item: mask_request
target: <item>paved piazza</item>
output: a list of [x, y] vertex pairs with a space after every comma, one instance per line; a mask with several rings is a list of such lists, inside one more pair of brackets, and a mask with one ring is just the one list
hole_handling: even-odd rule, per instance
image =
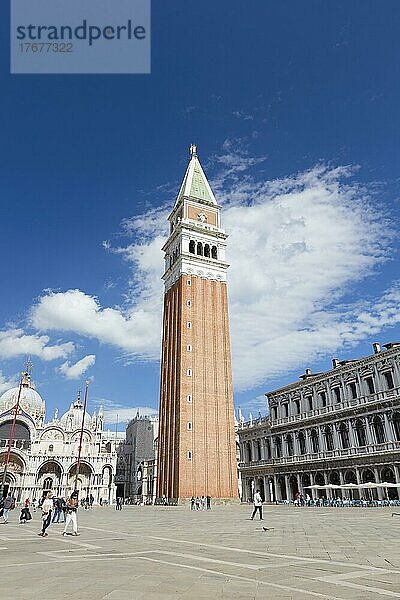
[[[63, 525], [51, 525], [47, 539], [38, 537], [40, 518], [39, 512], [34, 513], [34, 522], [24, 525], [17, 524], [18, 510], [12, 511], [9, 525], [0, 525], [1, 569], [1, 598], [62, 600], [208, 599], [245, 599], [308, 600], [313, 598], [343, 600], [377, 600], [385, 598], [400, 598], [400, 516], [392, 516], [393, 508], [369, 509], [296, 508], [285, 506], [265, 506], [263, 522], [250, 520], [251, 506], [220, 506], [209, 512], [192, 512], [186, 507], [126, 507], [120, 513], [110, 507], [78, 512], [81, 537], [61, 536]], [[262, 529], [261, 524], [274, 528], [266, 533]]]

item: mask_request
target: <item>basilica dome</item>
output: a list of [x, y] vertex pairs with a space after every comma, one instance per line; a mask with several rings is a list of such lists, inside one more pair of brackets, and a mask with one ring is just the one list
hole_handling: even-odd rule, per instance
[[[81, 429], [82, 425], [83, 411], [83, 405], [81, 401], [79, 395], [77, 400], [71, 404], [70, 409], [61, 417], [60, 421], [62, 426], [64, 427], [66, 431], [73, 431], [77, 429]], [[85, 428], [90, 429], [91, 425], [91, 416], [87, 411], [85, 415], [84, 426]]]
[[[22, 379], [22, 383], [20, 399], [20, 408], [27, 413], [36, 418], [44, 417], [45, 413], [45, 402], [35, 389], [35, 385], [31, 382], [29, 374], [25, 374]], [[19, 391], [19, 386], [6, 391], [0, 396], [0, 414], [13, 408], [17, 403]]]

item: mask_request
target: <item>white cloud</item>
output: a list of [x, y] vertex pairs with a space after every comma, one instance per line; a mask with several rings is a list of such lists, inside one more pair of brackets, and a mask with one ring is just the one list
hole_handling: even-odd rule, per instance
[[128, 408], [111, 399], [105, 398], [95, 398], [94, 403], [98, 411], [99, 405], [103, 406], [104, 412], [104, 422], [109, 425], [118, 423], [122, 424], [136, 417], [139, 412], [140, 416], [158, 416], [158, 410], [152, 407], [140, 406], [130, 407]]
[[154, 320], [159, 319], [159, 315], [153, 313], [153, 307], [143, 308], [142, 304], [138, 304], [134, 308], [123, 311], [117, 308], [102, 308], [96, 297], [90, 296], [79, 290], [69, 290], [65, 292], [50, 292], [41, 298], [31, 311], [31, 321], [33, 326], [40, 330], [48, 330], [69, 331], [81, 335], [96, 339], [100, 342], [112, 345], [121, 349], [126, 352], [148, 359], [157, 359], [160, 353], [158, 345], [159, 333], [154, 325]]
[[265, 395], [260, 395], [255, 398], [241, 402], [240, 406], [236, 412], [238, 418], [240, 411], [246, 421], [249, 417], [251, 412], [253, 418], [259, 418], [260, 412], [263, 417], [268, 414], [268, 407]]
[[0, 332], [0, 357], [4, 359], [14, 358], [20, 356], [36, 356], [45, 361], [50, 361], [61, 358], [66, 358], [75, 348], [73, 343], [69, 342], [49, 345], [50, 338], [46, 335], [40, 335], [36, 334], [32, 335], [25, 334], [22, 329], [15, 328], [11, 328]]
[[158, 414], [158, 412], [156, 409], [149, 407], [134, 407], [130, 408], [118, 408], [104, 411], [104, 422], [107, 424], [125, 423], [136, 417], [139, 412], [139, 416], [154, 416]]
[[238, 181], [240, 176], [243, 182], [248, 180], [244, 177], [243, 172], [252, 167], [265, 161], [265, 156], [258, 157], [250, 156], [243, 139], [238, 138], [233, 140], [227, 139], [223, 144], [222, 149], [222, 153], [213, 157], [215, 162], [223, 168], [211, 182], [214, 191], [223, 193], [223, 187], [229, 179], [233, 179], [234, 181]]
[[232, 113], [237, 119], [246, 120], [254, 120], [254, 115], [247, 113], [243, 111], [235, 111]]
[[0, 394], [18, 385], [17, 379], [16, 377], [10, 378], [5, 377], [0, 369]]
[[47, 292], [31, 310], [31, 324], [39, 330], [67, 331], [97, 339], [101, 343], [110, 344], [124, 351], [127, 358], [147, 360], [158, 360], [160, 355], [160, 337], [162, 318], [162, 305], [163, 291], [161, 277], [163, 270], [163, 259], [161, 249], [164, 243], [168, 211], [166, 207], [160, 207], [131, 219], [127, 219], [122, 223], [126, 234], [136, 234], [137, 241], [127, 247], [113, 249], [133, 266], [133, 277], [129, 283], [130, 291], [125, 308], [102, 308], [97, 298], [86, 294], [79, 290], [69, 290], [65, 292]]
[[[348, 168], [336, 169], [318, 166], [311, 170], [291, 178], [264, 183], [246, 182], [239, 192], [247, 195], [247, 201], [233, 201], [225, 214], [225, 227], [230, 233], [228, 260], [231, 264], [229, 285], [234, 377], [238, 389], [264, 383], [267, 377], [275, 376], [349, 344], [354, 345], [370, 335], [373, 328], [366, 318], [361, 322], [358, 315], [359, 306], [344, 303], [345, 293], [352, 290], [354, 285], [369, 275], [386, 259], [390, 236], [384, 216], [370, 201], [365, 190], [356, 185], [343, 184], [351, 173]], [[395, 290], [382, 301], [373, 298], [364, 305], [365, 312], [382, 327], [393, 325], [393, 314], [388, 318], [389, 305], [396, 313], [400, 322], [399, 304]]]
[[63, 363], [58, 369], [67, 379], [79, 379], [89, 368], [95, 364], [96, 359], [96, 355], [87, 355], [77, 362], [72, 364], [68, 361]]
[[[366, 277], [374, 275], [382, 263], [388, 259], [391, 237], [387, 215], [376, 203], [371, 191], [353, 181], [354, 169], [321, 165], [289, 177], [268, 181], [259, 176], [252, 177], [244, 171], [266, 159], [251, 157], [239, 142], [235, 143], [227, 141], [220, 156], [214, 162], [224, 169], [213, 179], [220, 201], [224, 204], [223, 225], [230, 236], [228, 244], [230, 313], [234, 380], [236, 389], [248, 389], [265, 382], [268, 378], [305, 365], [324, 355], [352, 346], [400, 321], [400, 299], [398, 286], [394, 283], [390, 289], [376, 292], [377, 297], [369, 297], [361, 304], [349, 298]], [[115, 250], [132, 264], [132, 277], [126, 307], [103, 308], [97, 299], [79, 290], [45, 294], [32, 311], [32, 324], [39, 329], [77, 332], [115, 346], [134, 357], [157, 360], [159, 356], [163, 290], [160, 279], [163, 269], [161, 248], [165, 240], [167, 207], [163, 206], [124, 222], [125, 231], [134, 235], [134, 244]]]

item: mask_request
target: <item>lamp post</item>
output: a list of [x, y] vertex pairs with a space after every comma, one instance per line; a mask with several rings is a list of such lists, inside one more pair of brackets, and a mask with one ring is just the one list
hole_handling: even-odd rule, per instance
[[90, 381], [87, 379], [86, 384], [84, 400], [83, 412], [81, 428], [79, 446], [78, 453], [78, 457], [76, 471], [74, 486], [74, 491], [77, 491], [79, 471], [80, 467], [81, 458], [81, 454], [83, 435], [84, 426], [86, 411], [88, 393], [88, 389]]
[[14, 415], [10, 435], [8, 449], [4, 466], [1, 488], [1, 492], [0, 497], [4, 497], [4, 490], [8, 468], [12, 444], [14, 436], [17, 415], [19, 411], [19, 407], [22, 388], [23, 383], [24, 379], [28, 374], [26, 372], [22, 372], [19, 387], [16, 405], [14, 407]]

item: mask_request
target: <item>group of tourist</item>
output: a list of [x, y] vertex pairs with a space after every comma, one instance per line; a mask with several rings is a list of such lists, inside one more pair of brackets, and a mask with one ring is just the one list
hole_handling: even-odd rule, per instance
[[207, 496], [202, 495], [199, 499], [198, 495], [197, 497], [192, 496], [190, 502], [190, 506], [192, 511], [196, 510], [200, 510], [204, 511], [205, 509], [210, 510], [211, 510], [211, 496], [207, 495]]
[[[44, 538], [48, 536], [47, 530], [51, 523], [59, 523], [61, 515], [63, 515], [64, 528], [63, 535], [67, 535], [70, 524], [72, 525], [72, 535], [78, 536], [77, 519], [78, 497], [78, 491], [73, 491], [69, 498], [54, 497], [52, 492], [48, 491], [43, 499], [39, 503], [42, 515], [42, 525], [41, 530], [38, 535]], [[15, 499], [9, 492], [6, 497], [0, 500], [0, 514], [3, 519], [2, 523], [7, 524], [9, 520], [9, 512], [15, 508]], [[36, 503], [27, 498], [24, 503], [21, 509], [19, 520], [21, 525], [32, 519], [31, 506], [36, 511]], [[93, 503], [94, 499], [89, 498], [90, 507]]]
[[63, 536], [67, 535], [69, 525], [72, 524], [72, 535], [77, 536], [79, 535], [77, 525], [78, 493], [78, 491], [74, 491], [68, 499], [62, 498], [57, 498], [53, 499], [53, 494], [50, 490], [41, 504], [42, 518], [42, 527], [41, 532], [37, 535], [44, 537], [48, 537], [47, 529], [51, 523], [59, 523], [61, 514], [63, 513], [65, 526], [64, 524]]

